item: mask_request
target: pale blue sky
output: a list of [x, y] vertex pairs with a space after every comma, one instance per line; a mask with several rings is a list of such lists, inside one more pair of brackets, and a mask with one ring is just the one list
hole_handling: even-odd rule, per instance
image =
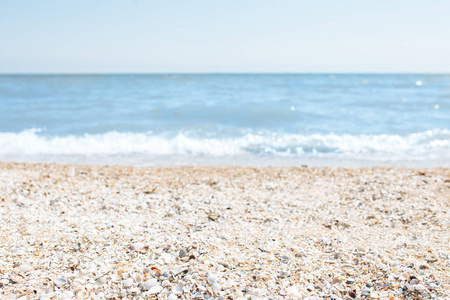
[[182, 1], [158, 0], [0, 0], [0, 73], [40, 73], [175, 72], [423, 72], [450, 73], [450, 0], [310, 0], [306, 1], [298, 0], [186, 0]]

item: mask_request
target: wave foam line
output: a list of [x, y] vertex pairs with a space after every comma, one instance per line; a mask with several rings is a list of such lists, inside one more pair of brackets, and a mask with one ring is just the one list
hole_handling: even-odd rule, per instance
[[86, 134], [82, 136], [47, 136], [39, 134], [39, 130], [34, 129], [23, 131], [18, 133], [0, 132], [0, 155], [125, 155], [134, 154], [157, 155], [187, 155], [232, 156], [246, 154], [301, 155], [318, 155], [334, 153], [345, 154], [361, 154], [370, 153], [374, 154], [411, 155], [425, 155], [431, 151], [450, 149], [450, 131], [446, 129], [437, 129], [403, 136], [399, 135], [355, 135], [319, 134], [305, 135], [280, 133], [246, 134], [238, 137], [216, 138], [192, 137], [182, 133], [172, 137], [168, 137], [164, 135], [153, 135], [145, 133], [123, 133], [114, 131], [101, 134]]

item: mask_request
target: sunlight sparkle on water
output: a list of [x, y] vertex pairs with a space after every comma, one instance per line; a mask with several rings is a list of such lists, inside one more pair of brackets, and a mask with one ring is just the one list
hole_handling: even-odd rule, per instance
[[422, 86], [423, 84], [423, 82], [421, 81], [416, 81], [416, 86]]

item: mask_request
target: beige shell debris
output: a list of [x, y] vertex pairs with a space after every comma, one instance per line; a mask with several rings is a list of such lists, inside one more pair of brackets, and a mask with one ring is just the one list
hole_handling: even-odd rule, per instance
[[450, 169], [363, 168], [359, 169], [279, 167], [275, 168], [201, 167], [144, 168], [0, 163], [0, 299], [322, 299], [449, 299], [450, 295], [450, 209]]

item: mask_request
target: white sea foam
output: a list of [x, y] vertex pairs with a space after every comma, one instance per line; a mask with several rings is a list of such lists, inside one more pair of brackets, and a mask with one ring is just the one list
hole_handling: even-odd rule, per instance
[[238, 137], [218, 138], [195, 137], [182, 133], [175, 135], [153, 135], [149, 133], [133, 133], [109, 132], [102, 134], [87, 134], [80, 136], [49, 136], [41, 134], [37, 128], [16, 133], [0, 132], [0, 156], [52, 155], [79, 155], [83, 156], [104, 155], [182, 155], [209, 156], [213, 157], [247, 155], [302, 156], [323, 156], [336, 155], [350, 157], [370, 157], [393, 159], [414, 159], [418, 160], [437, 159], [446, 159], [450, 154], [450, 129], [438, 129], [405, 135], [360, 135], [316, 134], [308, 135], [277, 133], [272, 132], [256, 134], [248, 133]]

